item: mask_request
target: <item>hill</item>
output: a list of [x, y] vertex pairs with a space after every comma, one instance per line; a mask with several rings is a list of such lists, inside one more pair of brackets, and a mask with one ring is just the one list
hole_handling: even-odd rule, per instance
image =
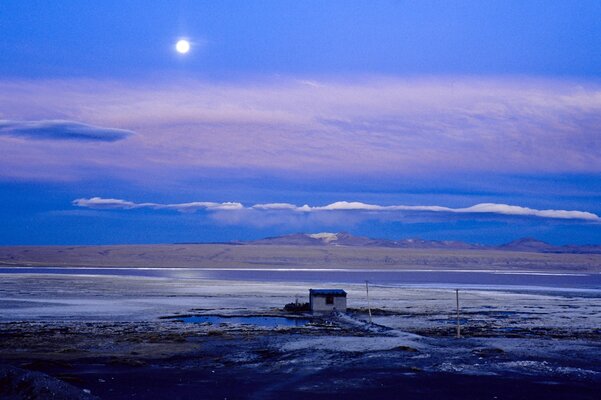
[[297, 233], [244, 242], [234, 242], [238, 244], [269, 245], [300, 246], [336, 246], [359, 247], [376, 247], [418, 249], [476, 250], [495, 250], [524, 252], [547, 253], [590, 254], [601, 254], [601, 245], [572, 245], [556, 246], [534, 238], [522, 238], [497, 246], [489, 246], [458, 241], [448, 241], [428, 240], [417, 238], [411, 238], [398, 240], [382, 239], [376, 239], [360, 236], [355, 236], [345, 232], [337, 233], [321, 232], [323, 233]]

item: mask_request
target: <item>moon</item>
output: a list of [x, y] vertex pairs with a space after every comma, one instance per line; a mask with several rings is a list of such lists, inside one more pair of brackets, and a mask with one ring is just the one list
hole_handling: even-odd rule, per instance
[[184, 39], [179, 39], [181, 40], [178, 40], [175, 46], [177, 52], [181, 54], [185, 54], [189, 52], [190, 50], [190, 43], [189, 41]]

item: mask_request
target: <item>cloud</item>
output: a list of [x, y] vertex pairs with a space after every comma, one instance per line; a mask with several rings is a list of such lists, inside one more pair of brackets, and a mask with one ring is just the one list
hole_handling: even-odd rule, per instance
[[532, 216], [545, 218], [568, 219], [576, 219], [592, 221], [601, 221], [601, 218], [597, 215], [593, 213], [582, 211], [552, 210], [540, 210], [524, 207], [503, 204], [483, 203], [466, 208], [453, 209], [453, 212], [462, 213], [493, 213], [505, 215], [528, 216]]
[[170, 209], [182, 212], [194, 212], [198, 210], [226, 211], [231, 210], [239, 210], [244, 208], [241, 203], [227, 202], [222, 203], [208, 202], [196, 202], [173, 204], [147, 203], [138, 203], [117, 199], [108, 199], [97, 197], [87, 198], [83, 198], [77, 199], [73, 201], [73, 205], [93, 209], [139, 209], [146, 208], [159, 210], [162, 209]]
[[18, 137], [35, 140], [54, 140], [87, 141], [112, 142], [122, 140], [135, 133], [129, 130], [100, 127], [72, 121], [64, 120], [15, 121], [9, 120], [0, 120], [0, 135]]
[[253, 209], [262, 210], [295, 210], [298, 208], [296, 205], [288, 203], [268, 203], [266, 204], [256, 204], [252, 206]]
[[77, 199], [73, 201], [73, 205], [81, 207], [96, 209], [128, 209], [139, 208], [140, 205], [132, 202], [118, 199], [94, 197], [87, 199], [83, 198]]
[[546, 218], [563, 219], [576, 219], [594, 221], [599, 221], [600, 217], [593, 213], [582, 211], [552, 210], [540, 210], [524, 207], [504, 204], [490, 203], [483, 203], [464, 208], [452, 208], [440, 206], [416, 206], [400, 205], [386, 206], [367, 204], [359, 202], [352, 202], [340, 201], [325, 206], [317, 207], [310, 207], [307, 205], [297, 208], [298, 211], [310, 212], [315, 211], [341, 210], [352, 211], [415, 211], [438, 212], [469, 214], [495, 214], [515, 216], [530, 216]]
[[[103, 150], [71, 148], [67, 140], [51, 141], [2, 142], [5, 153], [0, 160], [0, 174], [19, 177], [53, 173], [57, 175], [90, 173], [96, 176], [110, 173], [118, 178], [156, 183], [187, 180], [213, 173], [244, 170], [249, 175], [281, 174], [311, 178], [398, 177], [433, 176], [444, 181], [444, 174], [522, 174], [579, 173], [598, 174], [601, 169], [601, 86], [595, 82], [529, 78], [405, 77], [296, 77], [228, 82], [216, 82], [193, 80], [164, 82], [83, 80], [21, 81], [0, 80], [0, 111], [13, 119], [59, 118], [75, 121], [86, 121], [98, 126], [120, 126], [139, 133], [119, 146], [105, 146]], [[11, 127], [12, 134], [23, 137], [88, 138], [89, 134], [59, 133], [53, 126], [49, 131]], [[97, 136], [111, 138], [110, 132]]]
[[106, 199], [97, 197], [87, 199], [83, 198], [74, 200], [73, 204], [80, 207], [96, 209], [137, 209], [141, 208], [160, 209], [171, 209], [183, 212], [194, 212], [198, 210], [217, 211], [230, 211], [285, 212], [302, 213], [347, 212], [380, 213], [403, 212], [423, 212], [457, 214], [490, 214], [508, 216], [533, 217], [551, 219], [578, 220], [594, 222], [601, 222], [601, 217], [591, 212], [572, 210], [555, 210], [551, 209], [541, 210], [512, 205], [492, 203], [483, 203], [464, 208], [453, 208], [441, 206], [423, 205], [392, 205], [388, 206], [369, 204], [358, 202], [339, 201], [323, 206], [311, 206], [307, 205], [299, 206], [288, 203], [270, 203], [247, 206], [237, 202], [218, 203], [214, 202], [199, 202], [168, 204], [152, 203], [136, 203], [129, 201], [117, 199]]
[[173, 209], [177, 210], [181, 212], [194, 212], [198, 210], [203, 210], [203, 209], [215, 211], [217, 210], [224, 211], [239, 210], [244, 208], [241, 203], [233, 202], [216, 203], [214, 202], [192, 202], [190, 203], [171, 204], [161, 205], [155, 205], [154, 208]]

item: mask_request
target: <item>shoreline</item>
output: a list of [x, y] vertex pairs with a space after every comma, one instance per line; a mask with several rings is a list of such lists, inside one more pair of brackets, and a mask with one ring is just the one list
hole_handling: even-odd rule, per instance
[[5, 271], [22, 269], [25, 270], [37, 269], [88, 270], [109, 270], [121, 271], [125, 270], [142, 271], [186, 271], [190, 270], [195, 271], [241, 271], [264, 272], [341, 272], [364, 273], [374, 272], [377, 273], [410, 273], [414, 272], [467, 273], [476, 273], [506, 275], [561, 276], [588, 276], [601, 275], [601, 272], [574, 273], [564, 272], [545, 272], [526, 270], [475, 269], [398, 269], [346, 268], [275, 268], [223, 267], [219, 268], [211, 267], [128, 267], [124, 266], [118, 267], [102, 266], [98, 267], [92, 266], [62, 266], [48, 265], [40, 266], [18, 265], [7, 267], [0, 267], [0, 274]]

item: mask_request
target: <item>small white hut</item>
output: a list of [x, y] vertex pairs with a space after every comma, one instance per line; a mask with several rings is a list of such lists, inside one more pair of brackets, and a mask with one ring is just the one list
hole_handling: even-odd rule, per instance
[[336, 311], [339, 312], [346, 312], [347, 307], [346, 302], [347, 293], [341, 289], [309, 289], [310, 304], [310, 308], [313, 313], [328, 313]]

